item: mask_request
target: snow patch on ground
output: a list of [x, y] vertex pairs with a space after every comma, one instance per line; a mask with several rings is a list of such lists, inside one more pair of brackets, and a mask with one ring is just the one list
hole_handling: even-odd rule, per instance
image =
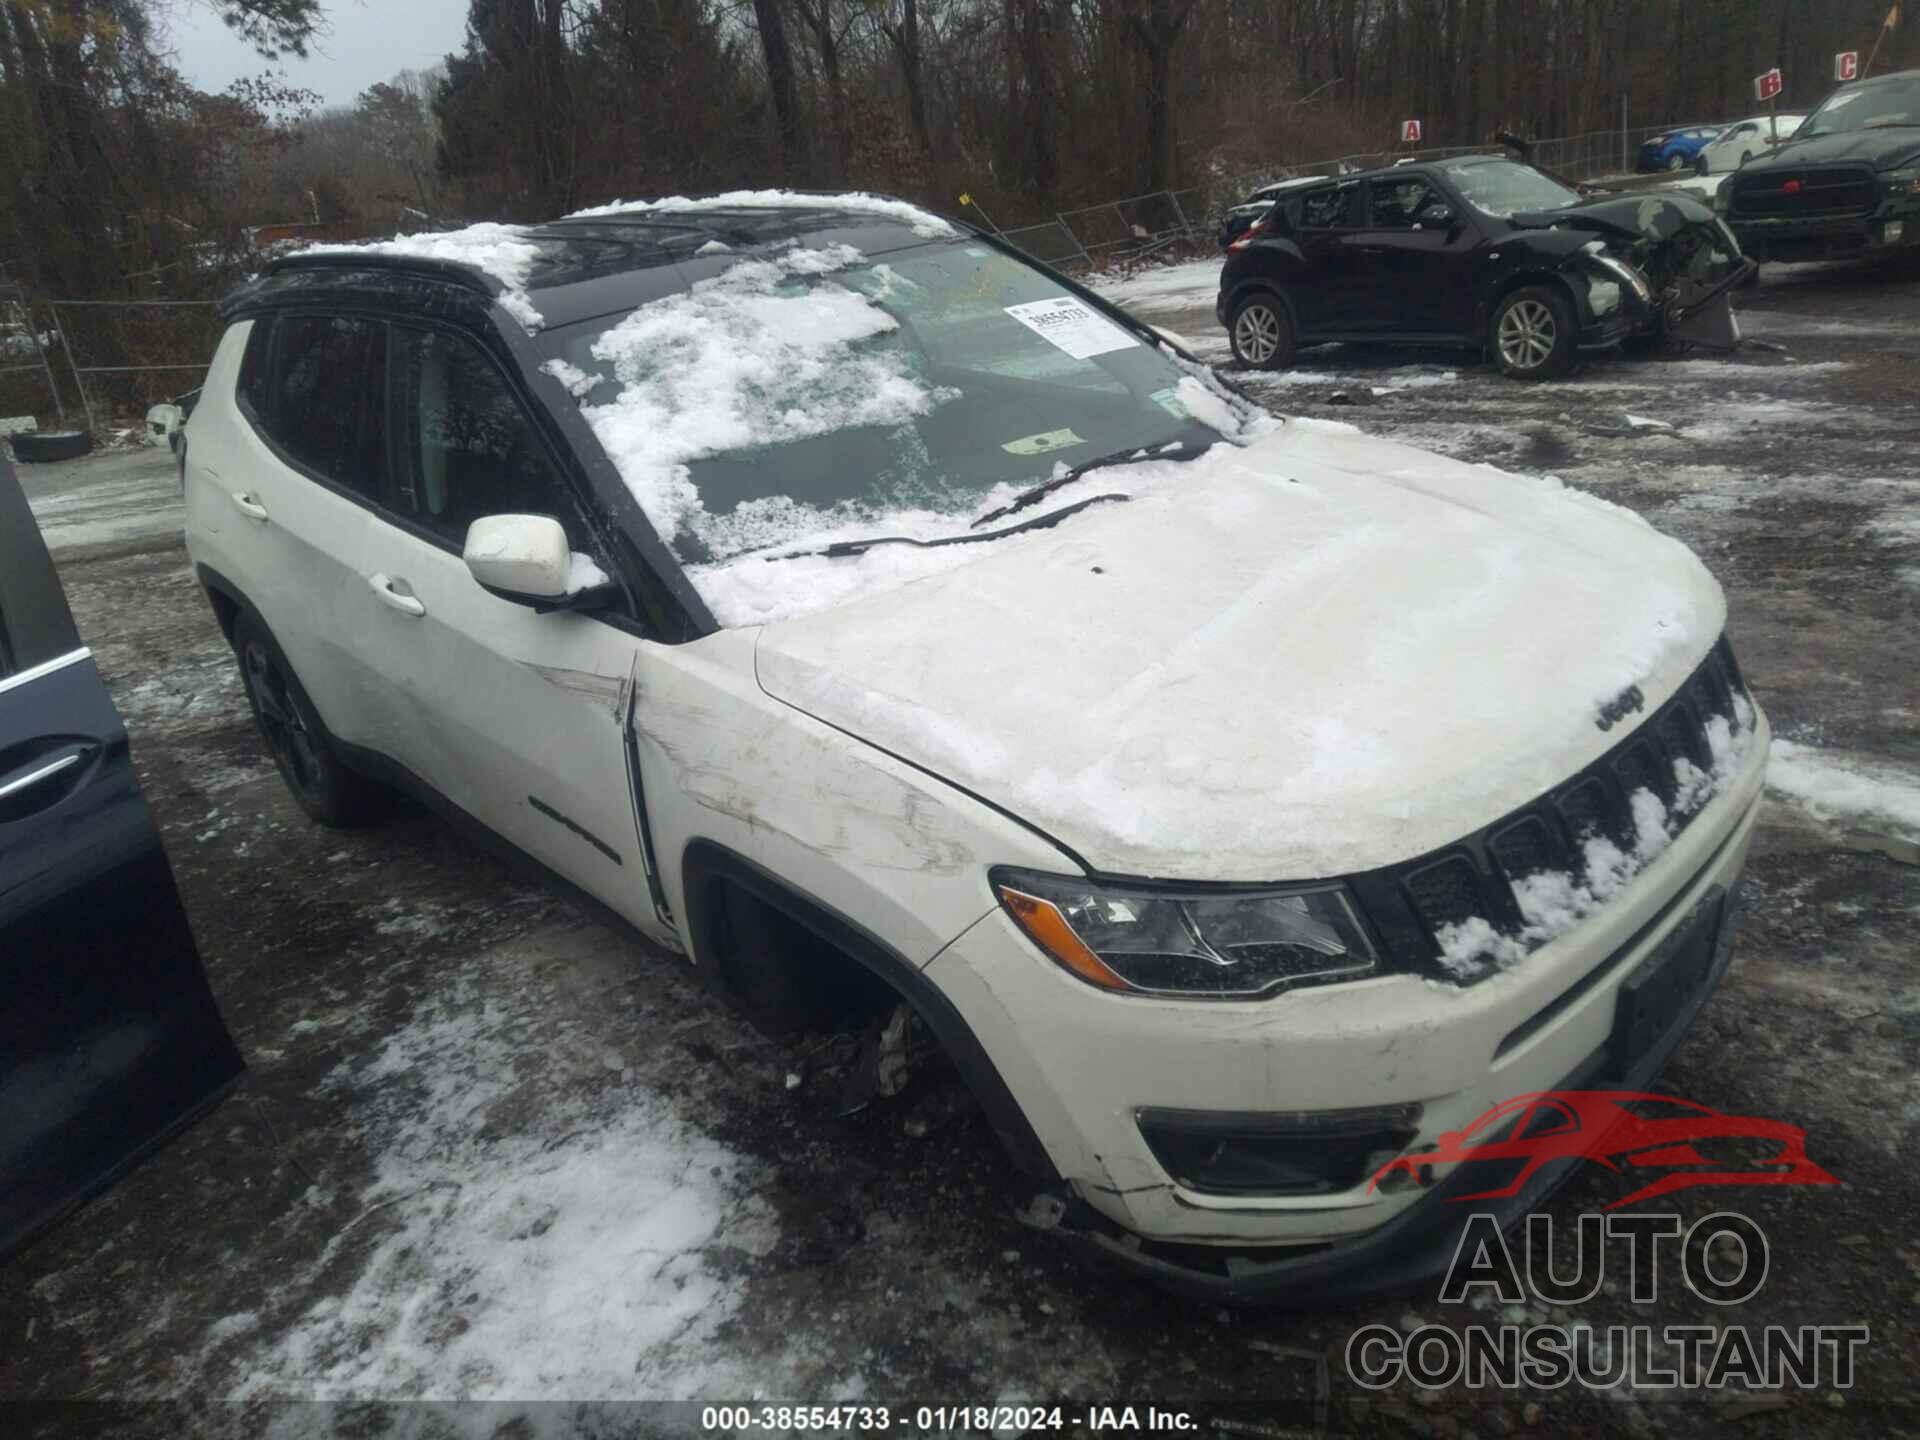
[[1210, 297], [1218, 290], [1221, 265], [1219, 259], [1206, 259], [1180, 264], [1153, 268], [1126, 275], [1091, 275], [1085, 284], [1112, 302], [1129, 308], [1156, 309], [1172, 305], [1180, 309], [1195, 304], [1200, 297]]
[[1768, 788], [1823, 820], [1897, 832], [1900, 838], [1920, 841], [1920, 775], [1877, 759], [1785, 740], [1774, 740], [1768, 774]]
[[[351, 1285], [267, 1336], [242, 1366], [230, 1398], [575, 1400], [750, 1395], [766, 1379], [729, 1353], [716, 1337], [741, 1297], [727, 1255], [767, 1253], [777, 1233], [766, 1205], [744, 1193], [750, 1165], [685, 1122], [667, 1099], [645, 1090], [569, 1088], [545, 1104], [526, 1104], [527, 1015], [508, 1012], [456, 981], [366, 1059], [344, 1063], [322, 1088], [351, 1094], [356, 1116], [378, 1154], [361, 1216], [338, 1234], [316, 1267], [370, 1233], [378, 1236]], [[231, 1338], [246, 1327], [234, 1316], [219, 1338]]]
[[486, 221], [456, 231], [398, 236], [385, 241], [308, 247], [303, 253], [374, 253], [449, 261], [476, 268], [499, 281], [504, 288], [498, 299], [503, 308], [531, 334], [539, 329], [543, 320], [525, 290], [539, 252], [538, 244], [517, 227]]

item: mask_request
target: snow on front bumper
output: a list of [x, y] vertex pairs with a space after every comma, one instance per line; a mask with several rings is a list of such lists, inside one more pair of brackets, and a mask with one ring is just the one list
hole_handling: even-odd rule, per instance
[[1560, 1086], [1609, 1045], [1621, 982], [1717, 885], [1731, 893], [1743, 866], [1763, 784], [1769, 731], [1756, 708], [1756, 731], [1740, 770], [1675, 841], [1599, 912], [1530, 954], [1522, 964], [1478, 984], [1459, 988], [1403, 974], [1290, 993], [1255, 1003], [1180, 1002], [1101, 994], [1048, 963], [998, 909], [978, 922], [930, 963], [926, 972], [962, 1013], [1023, 1109], [1059, 1172], [1080, 1198], [1113, 1225], [1150, 1240], [1233, 1247], [1340, 1245], [1358, 1240], [1431, 1197], [1431, 1190], [1369, 1192], [1364, 1181], [1343, 1192], [1300, 1196], [1202, 1194], [1179, 1183], [1157, 1162], [1135, 1119], [1142, 1108], [1235, 1112], [1312, 1112], [1413, 1104], [1421, 1106], [1415, 1150], [1513, 1096]]

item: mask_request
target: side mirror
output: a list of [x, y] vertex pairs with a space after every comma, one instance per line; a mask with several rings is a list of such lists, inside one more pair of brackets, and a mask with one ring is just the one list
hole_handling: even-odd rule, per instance
[[1451, 206], [1444, 203], [1433, 203], [1422, 209], [1416, 217], [1416, 222], [1421, 228], [1444, 229], [1454, 225], [1455, 217]]
[[606, 576], [585, 557], [574, 556], [561, 522], [547, 515], [505, 514], [481, 517], [470, 524], [462, 556], [473, 579], [491, 594], [542, 611], [591, 608], [615, 593]]

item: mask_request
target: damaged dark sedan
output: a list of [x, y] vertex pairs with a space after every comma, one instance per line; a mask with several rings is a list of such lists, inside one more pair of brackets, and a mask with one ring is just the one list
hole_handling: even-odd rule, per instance
[[1290, 192], [1230, 247], [1215, 308], [1241, 365], [1266, 369], [1285, 367], [1300, 345], [1335, 340], [1480, 347], [1511, 377], [1531, 380], [1564, 377], [1582, 353], [1610, 349], [1633, 337], [1673, 338], [1728, 349], [1738, 338], [1727, 295], [1753, 270], [1731, 232], [1704, 204], [1680, 194], [1586, 197], [1533, 166], [1496, 156], [1469, 157], [1351, 174]]

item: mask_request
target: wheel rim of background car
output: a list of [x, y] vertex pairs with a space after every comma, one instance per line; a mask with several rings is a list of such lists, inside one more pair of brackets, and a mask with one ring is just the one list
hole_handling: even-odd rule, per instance
[[285, 677], [271, 656], [256, 642], [246, 646], [245, 663], [248, 690], [254, 701], [261, 729], [270, 749], [302, 790], [310, 789], [318, 776], [318, 762], [313, 739], [287, 687]]
[[1515, 369], [1535, 370], [1551, 356], [1557, 337], [1557, 326], [1551, 310], [1542, 302], [1524, 298], [1510, 306], [1501, 317], [1498, 332], [1498, 345], [1503, 359]]
[[1253, 304], [1244, 308], [1235, 321], [1235, 342], [1243, 359], [1257, 364], [1269, 360], [1279, 347], [1280, 329], [1279, 317], [1271, 307], [1263, 304]]
[[1668, 165], [1668, 169], [1672, 171], [1677, 171], [1682, 170], [1685, 166], [1685, 157], [1679, 153], [1675, 153], [1669, 158]]

